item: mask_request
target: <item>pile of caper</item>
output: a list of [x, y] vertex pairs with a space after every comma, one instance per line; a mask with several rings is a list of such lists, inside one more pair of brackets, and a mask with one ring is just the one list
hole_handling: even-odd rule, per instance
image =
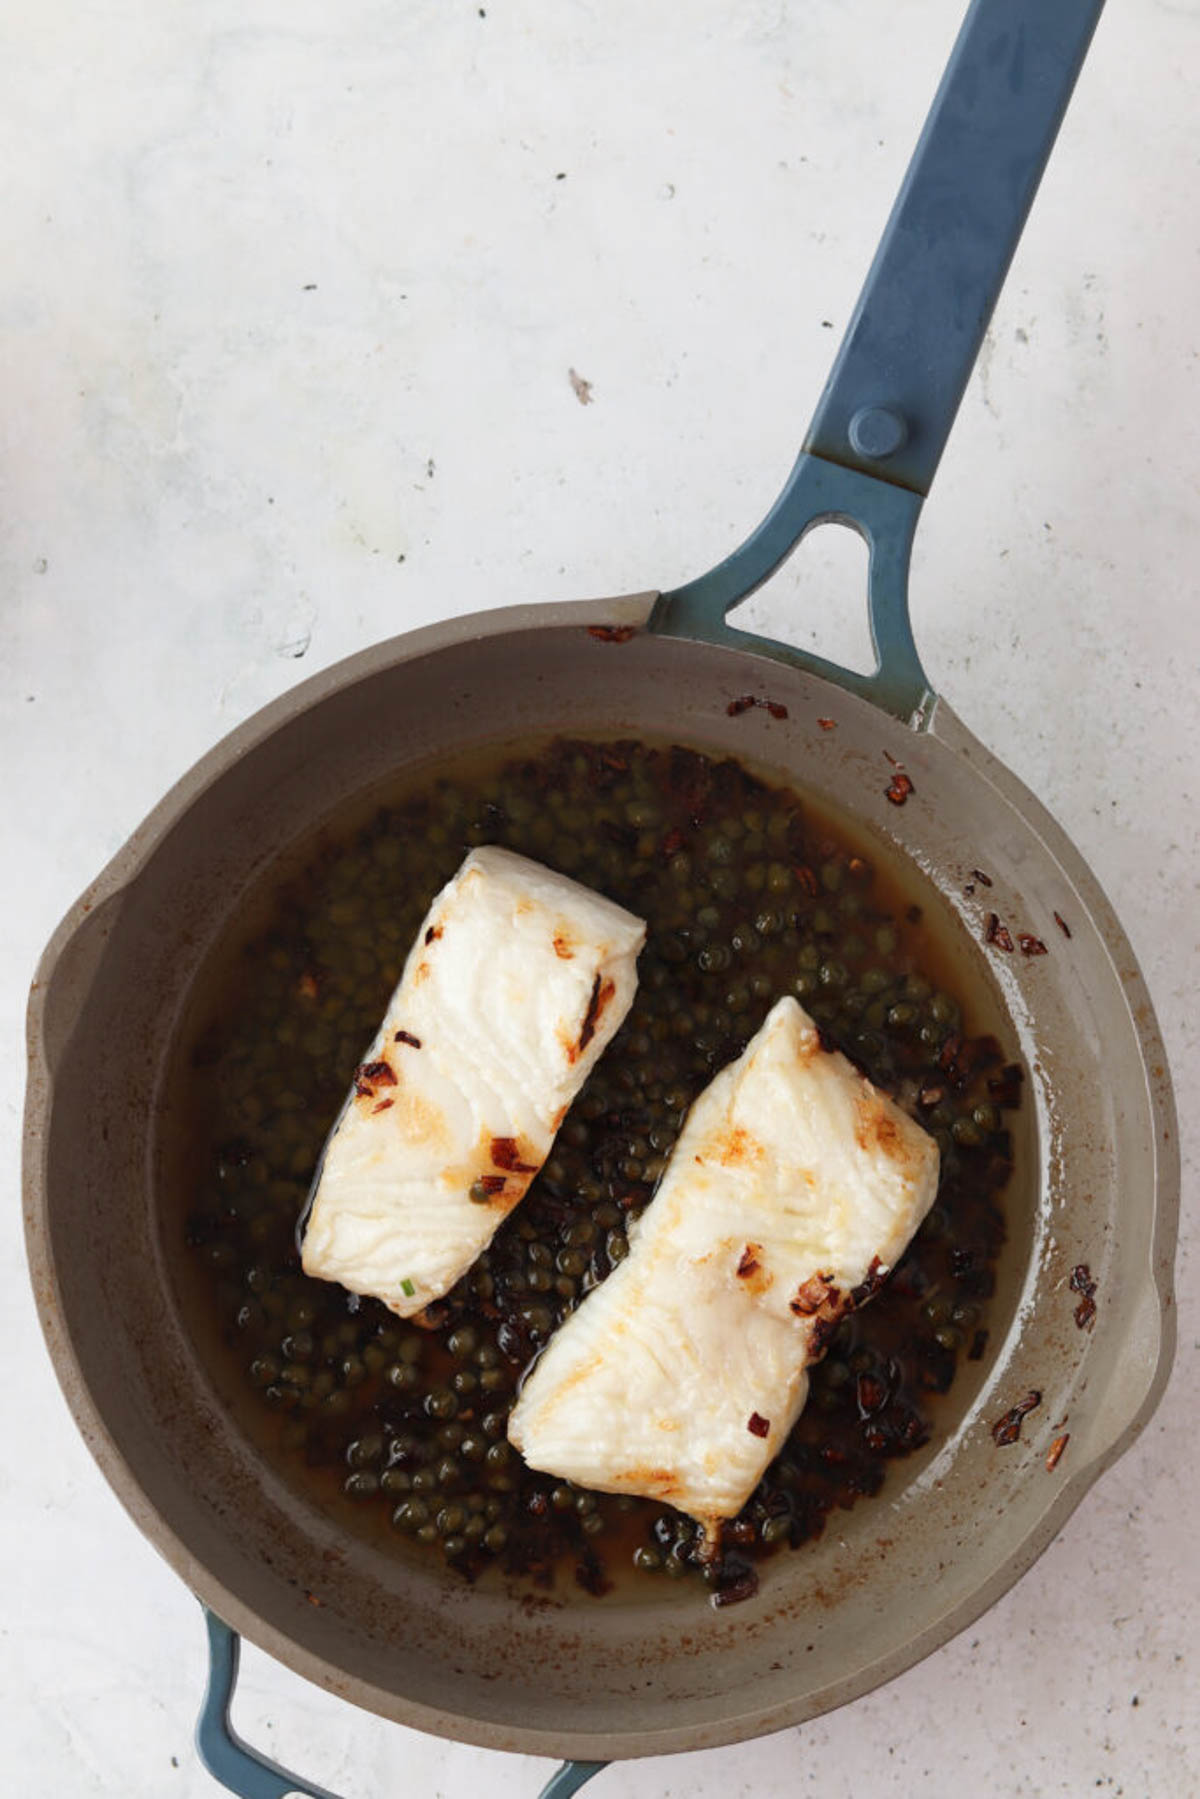
[[[602, 1591], [614, 1566], [673, 1577], [698, 1567], [720, 1594], [744, 1595], [747, 1557], [813, 1536], [831, 1508], [877, 1490], [887, 1461], [928, 1439], [931, 1398], [949, 1386], [959, 1355], [982, 1353], [985, 1308], [1004, 1231], [998, 1197], [1011, 1160], [994, 1046], [963, 1040], [961, 1003], [918, 966], [918, 923], [889, 894], [866, 856], [809, 815], [796, 794], [678, 747], [558, 742], [502, 764], [461, 771], [387, 807], [345, 841], [325, 844], [280, 895], [272, 927], [247, 947], [195, 1054], [210, 1143], [188, 1228], [233, 1355], [279, 1425], [274, 1435], [284, 1465], [326, 1499], [374, 1516], [385, 1506], [397, 1535], [434, 1548], [471, 1576], [490, 1561], [545, 1582], [565, 1560], [588, 1591]], [[629, 1252], [629, 1228], [649, 1202], [695, 1094], [742, 1048], [780, 994], [795, 994], [833, 1043], [932, 1130], [943, 1153], [939, 1202], [882, 1296], [844, 1322], [813, 1376], [810, 1405], [715, 1557], [688, 1520], [659, 1505], [588, 1492], [526, 1468], [505, 1435], [522, 1372], [583, 1297]], [[500, 843], [569, 874], [636, 910], [650, 925], [633, 1009], [570, 1112], [530, 1193], [423, 1330], [300, 1271], [294, 1233], [320, 1151], [430, 901], [474, 844]]]

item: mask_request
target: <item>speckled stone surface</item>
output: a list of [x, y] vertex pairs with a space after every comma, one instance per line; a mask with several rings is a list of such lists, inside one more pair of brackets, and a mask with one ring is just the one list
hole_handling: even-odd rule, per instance
[[[66, 3], [0, 19], [0, 159], [6, 175], [0, 293], [0, 766], [5, 772], [0, 1119], [9, 1196], [0, 1244], [5, 1340], [0, 1732], [6, 1793], [196, 1799], [215, 1792], [189, 1741], [203, 1674], [197, 1606], [124, 1517], [70, 1424], [42, 1347], [26, 1281], [17, 1205], [22, 1003], [39, 948], [61, 913], [172, 779], [233, 724], [298, 678], [377, 638], [461, 609], [672, 586], [724, 555], [768, 506], [795, 452], [958, 22], [957, 0], [900, 8], [875, 0], [701, 0], [686, 9], [581, 0], [210, 1]], [[916, 631], [935, 684], [1062, 820], [1106, 885], [1148, 974], [1182, 1098], [1185, 1168], [1176, 1373], [1158, 1415], [1029, 1575], [972, 1629], [886, 1689], [803, 1729], [735, 1748], [609, 1769], [587, 1791], [617, 1799], [1108, 1794], [1188, 1799], [1200, 1790], [1200, 1567], [1192, 1520], [1200, 1470], [1192, 1397], [1200, 1368], [1194, 1226], [1198, 854], [1194, 789], [1200, 706], [1200, 344], [1196, 323], [1200, 206], [1194, 123], [1200, 19], [1194, 0], [1115, 0], [1099, 34], [922, 524], [912, 581]], [[248, 1737], [348, 1798], [534, 1794], [550, 1766], [429, 1740], [354, 1711], [248, 1651], [238, 1717]], [[853, 657], [864, 641], [854, 541], [826, 530], [752, 604], [761, 626]]]

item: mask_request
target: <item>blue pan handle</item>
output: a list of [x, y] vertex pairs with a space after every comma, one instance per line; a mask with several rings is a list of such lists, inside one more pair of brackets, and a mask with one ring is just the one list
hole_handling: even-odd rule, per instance
[[[209, 1651], [209, 1677], [196, 1731], [197, 1750], [204, 1767], [227, 1790], [244, 1799], [338, 1799], [328, 1789], [302, 1779], [252, 1749], [234, 1731], [230, 1716], [240, 1657], [240, 1637], [205, 1606]], [[543, 1787], [537, 1799], [567, 1799], [605, 1767], [607, 1762], [564, 1762]]]
[[[661, 633], [757, 650], [821, 674], [905, 720], [920, 723], [933, 697], [912, 637], [907, 594], [908, 568], [915, 527], [1102, 8], [1103, 0], [973, 0], [794, 470], [769, 516], [734, 553], [712, 571], [659, 598], [650, 625]], [[853, 673], [812, 654], [728, 627], [725, 616], [769, 577], [809, 530], [827, 520], [850, 525], [864, 537], [869, 547], [868, 604], [877, 668], [870, 676]]]

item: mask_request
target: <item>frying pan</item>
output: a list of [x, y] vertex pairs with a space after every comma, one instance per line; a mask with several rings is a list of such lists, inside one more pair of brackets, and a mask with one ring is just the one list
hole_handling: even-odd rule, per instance
[[[492, 1747], [574, 1757], [546, 1791], [573, 1791], [604, 1759], [705, 1747], [793, 1725], [871, 1689], [949, 1638], [1017, 1580], [1154, 1409], [1172, 1359], [1170, 1285], [1179, 1189], [1173, 1106], [1157, 1024], [1129, 946], [1098, 885], [1056, 824], [928, 687], [907, 618], [907, 562], [920, 509], [1099, 11], [1098, 0], [975, 0], [796, 467], [770, 517], [725, 564], [675, 593], [506, 611], [455, 620], [376, 646], [305, 683], [234, 732], [174, 787], [66, 917], [47, 948], [31, 995], [25, 1168], [27, 1244], [40, 1316], [56, 1369], [83, 1435], [129, 1512], [207, 1607], [214, 1668], [199, 1741], [212, 1771], [246, 1799], [319, 1790], [257, 1758], [227, 1728], [238, 1631], [329, 1690], [406, 1724]], [[770, 1561], [757, 1598], [718, 1614], [698, 1592], [661, 1591], [637, 1602], [527, 1604], [352, 1540], [268, 1466], [231, 1417], [181, 1309], [167, 1181], [181, 1154], [182, 1121], [171, 1082], [181, 1031], [208, 956], [288, 849], [385, 781], [470, 747], [558, 731], [664, 736], [740, 757], [818, 794], [882, 851], [903, 854], [939, 931], [985, 983], [1030, 1071], [988, 1362], [960, 1373], [939, 1439], [806, 1551]], [[865, 677], [731, 627], [726, 616], [817, 522], [850, 523], [869, 544], [868, 602], [878, 667]], [[998, 1447], [990, 1424], [1030, 1392], [1041, 1396], [1016, 1443]], [[1086, 1263], [1099, 1291], [1095, 1323], [1080, 1329], [1070, 1273]], [[1033, 959], [1006, 951], [988, 926], [991, 914], [1048, 945]], [[896, 762], [914, 787], [902, 809], [884, 796]], [[1046, 1453], [1069, 1424], [1069, 1446], [1051, 1470]], [[730, 701], [750, 693], [773, 704], [730, 712]]]

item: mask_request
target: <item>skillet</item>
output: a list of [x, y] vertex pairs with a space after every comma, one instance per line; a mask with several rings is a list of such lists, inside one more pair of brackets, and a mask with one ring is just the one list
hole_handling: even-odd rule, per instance
[[[215, 1672], [203, 1750], [226, 1783], [245, 1794], [314, 1789], [264, 1769], [221, 1728], [237, 1627], [294, 1668], [388, 1717], [491, 1746], [598, 1759], [725, 1743], [811, 1717], [880, 1683], [962, 1627], [1019, 1576], [1153, 1409], [1170, 1365], [1169, 1287], [1178, 1180], [1171, 1099], [1157, 1029], [1129, 947], [1095, 882], [1050, 818], [928, 689], [907, 620], [906, 569], [917, 517], [1099, 8], [1078, 0], [1054, 10], [976, 0], [796, 469], [770, 518], [725, 565], [675, 593], [462, 618], [379, 646], [310, 681], [235, 732], [172, 791], [72, 910], [47, 949], [31, 1001], [26, 1183], [30, 1258], [44, 1329], [74, 1414], [103, 1469], [138, 1522], [209, 1607]], [[662, 735], [747, 758], [825, 795], [866, 836], [907, 856], [947, 934], [985, 964], [1029, 1071], [1027, 1192], [1014, 1194], [995, 1352], [975, 1390], [960, 1390], [945, 1438], [892, 1489], [888, 1543], [869, 1507], [765, 1581], [759, 1600], [722, 1617], [684, 1596], [628, 1608], [535, 1612], [383, 1559], [296, 1503], [225, 1415], [177, 1306], [157, 1180], [171, 1126], [161, 1101], [173, 1036], [208, 952], [273, 859], [384, 778], [470, 745], [526, 737], [538, 729]], [[736, 630], [725, 617], [818, 521], [851, 522], [869, 541], [869, 609], [879, 668], [864, 677]], [[1027, 963], [984, 943], [991, 910], [1046, 939], [1053, 953]], [[988, 1422], [1033, 1388], [1044, 1401], [1019, 1444], [998, 1455]], [[1068, 1276], [1083, 1261], [1098, 1280], [1103, 1303], [1091, 1332], [1076, 1329]], [[885, 755], [905, 764], [915, 791], [902, 813], [885, 800]], [[1052, 1423], [1070, 1413], [1071, 1452], [1049, 1477], [1043, 1466]], [[786, 720], [757, 707], [730, 717], [731, 699], [768, 694]], [[971, 866], [991, 871], [987, 898], [962, 892]], [[307, 1604], [315, 1565], [323, 1569], [320, 1607]]]

